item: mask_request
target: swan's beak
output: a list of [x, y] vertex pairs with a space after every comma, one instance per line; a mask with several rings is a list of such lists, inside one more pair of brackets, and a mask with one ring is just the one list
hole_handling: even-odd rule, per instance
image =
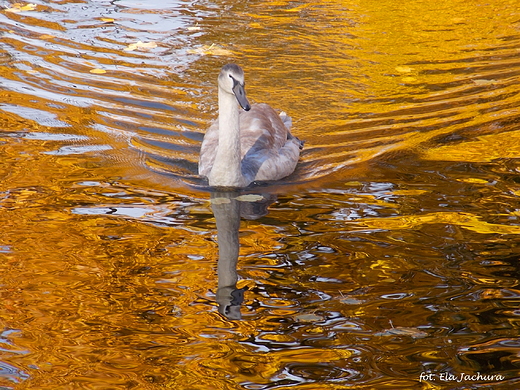
[[237, 81], [238, 80], [233, 79], [234, 83], [233, 89], [232, 89], [238, 102], [240, 105], [245, 111], [249, 111], [251, 107], [246, 97], [246, 94], [244, 85]]

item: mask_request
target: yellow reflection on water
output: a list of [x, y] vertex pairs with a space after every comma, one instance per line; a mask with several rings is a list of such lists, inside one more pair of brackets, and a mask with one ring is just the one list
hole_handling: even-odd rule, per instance
[[[517, 1], [403, 1], [305, 2], [273, 1], [193, 3], [183, 8], [123, 4], [100, 5], [68, 1], [2, 14], [1, 91], [0, 232], [0, 360], [15, 368], [0, 370], [0, 386], [23, 388], [173, 388], [177, 389], [304, 388], [376, 385], [416, 388], [421, 363], [462, 362], [460, 350], [495, 331], [492, 321], [482, 325], [471, 306], [456, 306], [460, 298], [508, 299], [517, 293], [497, 290], [507, 277], [512, 287], [516, 278], [504, 260], [500, 265], [503, 276], [473, 275], [467, 270], [455, 281], [445, 257], [470, 253], [480, 273], [486, 264], [482, 256], [506, 257], [508, 236], [520, 234], [517, 209], [483, 211], [488, 205], [511, 204], [520, 191], [510, 183], [501, 195], [493, 173], [462, 174], [446, 184], [431, 174], [431, 182], [416, 184], [408, 177], [407, 162], [425, 160], [430, 164], [450, 162], [479, 163], [519, 157], [520, 133], [514, 129], [518, 113], [519, 26]], [[277, 189], [282, 193], [264, 219], [241, 221], [238, 289], [246, 288], [242, 322], [218, 314], [216, 222], [206, 193], [179, 183], [192, 182], [203, 130], [216, 115], [215, 70], [227, 61], [243, 62], [253, 100], [271, 102], [294, 117], [296, 135], [307, 141], [295, 180], [305, 184]], [[456, 183], [462, 191], [481, 190], [484, 196], [468, 206], [458, 198], [446, 208], [439, 199]], [[516, 332], [513, 308], [507, 311], [501, 338]], [[394, 166], [384, 178], [375, 163], [385, 163], [388, 156]], [[477, 291], [459, 291], [456, 284], [478, 283]], [[414, 171], [414, 178], [430, 177]], [[329, 191], [339, 181], [342, 187]]]
[[455, 161], [478, 162], [490, 162], [497, 159], [517, 158], [520, 154], [520, 131], [507, 131], [509, 132], [484, 135], [473, 141], [442, 146], [426, 150], [422, 155], [423, 158], [432, 160]]
[[420, 228], [425, 224], [447, 224], [459, 226], [473, 231], [478, 233], [487, 234], [520, 234], [520, 226], [510, 225], [493, 224], [482, 220], [478, 217], [474, 215], [465, 213], [453, 213], [446, 212], [439, 213], [379, 219], [370, 220], [365, 218], [359, 226], [365, 226], [370, 228], [395, 230], [404, 229], [416, 229]]

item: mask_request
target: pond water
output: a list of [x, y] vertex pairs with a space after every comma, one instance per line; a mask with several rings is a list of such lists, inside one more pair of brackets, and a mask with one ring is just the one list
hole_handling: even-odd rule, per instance
[[[518, 0], [358, 1], [244, 1], [34, 0], [30, 3], [4, 2], [0, 17], [0, 221], [0, 389], [510, 389], [520, 386], [520, 110], [520, 9]], [[212, 193], [197, 175], [198, 154], [204, 131], [217, 115], [216, 74], [225, 62], [238, 62], [245, 70], [250, 101], [267, 102], [293, 116], [293, 133], [306, 142], [297, 171], [281, 183], [266, 183], [238, 193]]]

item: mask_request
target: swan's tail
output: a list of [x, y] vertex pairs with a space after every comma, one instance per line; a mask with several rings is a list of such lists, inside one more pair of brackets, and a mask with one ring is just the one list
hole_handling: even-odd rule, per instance
[[[288, 130], [292, 127], [292, 120], [283, 110], [279, 115], [283, 123]], [[287, 134], [287, 139], [292, 139], [296, 140], [297, 143], [299, 143], [299, 148], [302, 149], [304, 145], [304, 141], [300, 140], [300, 139], [293, 135], [289, 132]]]
[[291, 117], [287, 115], [283, 110], [279, 115], [283, 123], [289, 131], [292, 126], [292, 121]]

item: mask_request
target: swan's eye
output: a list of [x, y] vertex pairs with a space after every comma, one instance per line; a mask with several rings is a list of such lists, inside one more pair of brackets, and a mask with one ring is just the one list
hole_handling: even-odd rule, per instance
[[233, 89], [237, 87], [237, 85], [241, 85], [243, 88], [245, 84], [242, 84], [231, 75], [228, 76], [233, 80]]

